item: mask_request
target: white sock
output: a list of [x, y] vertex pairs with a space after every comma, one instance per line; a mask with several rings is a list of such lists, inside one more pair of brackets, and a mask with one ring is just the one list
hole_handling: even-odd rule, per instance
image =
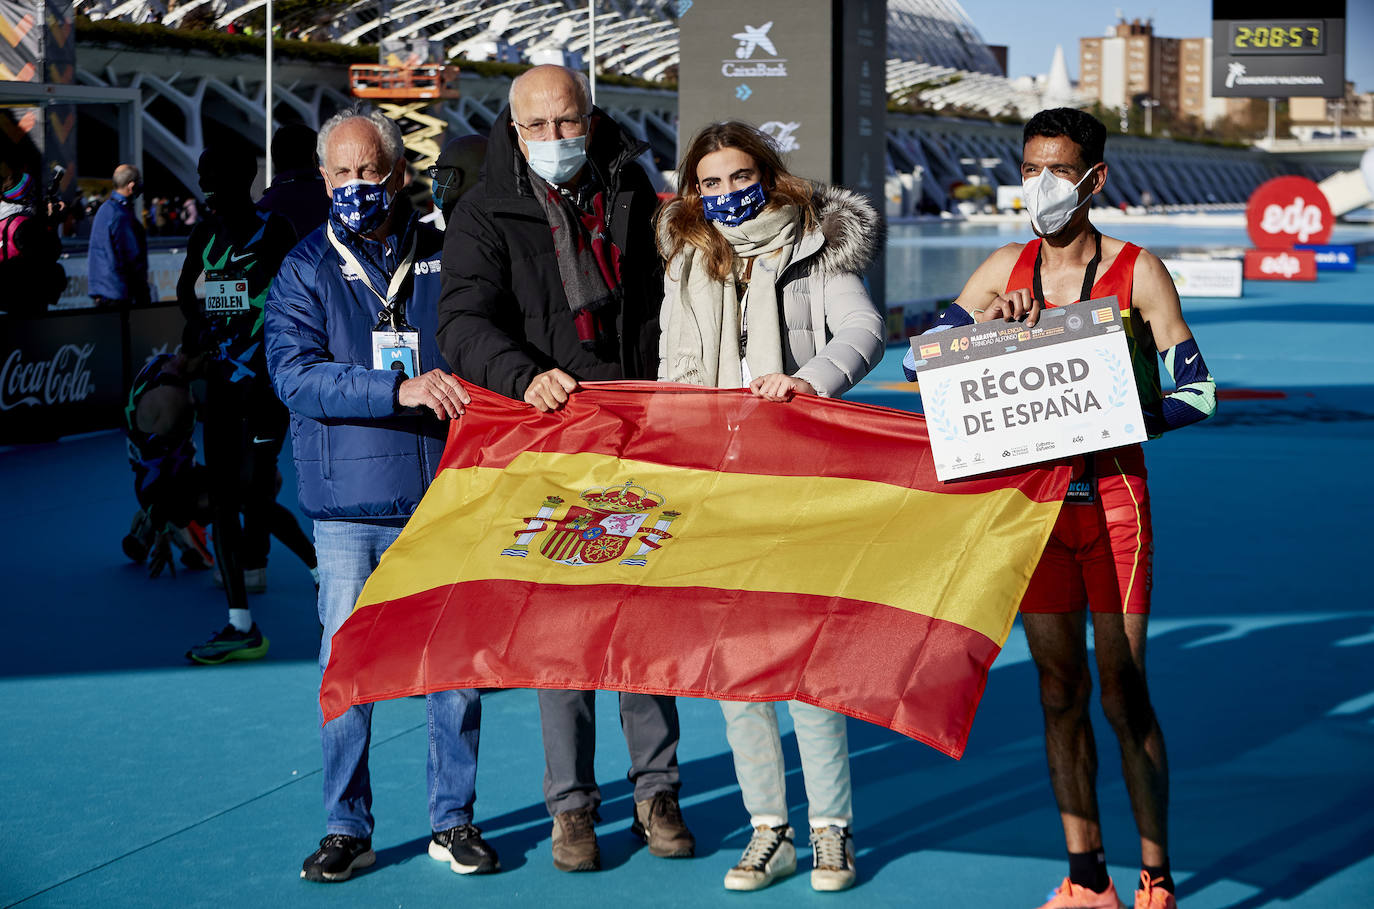
[[229, 611], [229, 623], [242, 632], [248, 632], [251, 628], [253, 623], [250, 609], [237, 609], [231, 608]]

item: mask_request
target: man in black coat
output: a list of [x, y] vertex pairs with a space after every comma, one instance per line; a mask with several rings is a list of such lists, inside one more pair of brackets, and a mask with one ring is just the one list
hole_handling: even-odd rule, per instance
[[[450, 218], [445, 240], [438, 334], [442, 353], [460, 377], [546, 412], [561, 408], [583, 380], [653, 379], [657, 369], [658, 312], [662, 296], [662, 274], [651, 223], [658, 196], [635, 159], [646, 148], [591, 103], [586, 78], [562, 67], [540, 65], [512, 82], [509, 106], [501, 112], [490, 136], [483, 181], [461, 199]], [[553, 821], [553, 861], [561, 871], [591, 871], [601, 867], [594, 830], [600, 795], [593, 773], [595, 691], [539, 691], [546, 764], [544, 795]], [[652, 854], [667, 857], [691, 856], [695, 843], [678, 810], [677, 713], [673, 698], [621, 693], [621, 722], [631, 757], [636, 807], [632, 830], [646, 841]]]

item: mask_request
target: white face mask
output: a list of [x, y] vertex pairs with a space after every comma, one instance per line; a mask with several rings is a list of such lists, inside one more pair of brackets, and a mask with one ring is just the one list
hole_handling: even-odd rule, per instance
[[541, 141], [526, 141], [528, 152], [527, 164], [530, 168], [548, 183], [557, 184], [566, 182], [578, 173], [586, 162], [586, 135], [571, 138]]
[[1096, 170], [1097, 165], [1093, 165], [1079, 182], [1074, 184], [1045, 170], [1023, 182], [1023, 201], [1029, 213], [1034, 231], [1041, 236], [1053, 236], [1067, 225], [1076, 211], [1091, 200], [1091, 194], [1082, 201], [1078, 201], [1077, 190]]

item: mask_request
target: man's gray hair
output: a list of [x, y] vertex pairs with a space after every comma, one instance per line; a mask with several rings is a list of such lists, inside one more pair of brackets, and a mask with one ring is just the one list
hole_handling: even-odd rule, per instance
[[137, 167], [129, 164], [121, 164], [116, 167], [112, 179], [113, 184], [116, 188], [125, 186], [132, 182], [136, 182], [140, 180], [140, 173]]
[[380, 111], [364, 105], [355, 105], [338, 112], [327, 120], [320, 128], [317, 141], [316, 153], [321, 166], [327, 168], [327, 149], [333, 130], [347, 120], [358, 118], [366, 120], [372, 124], [377, 131], [385, 152], [389, 156], [388, 166], [393, 167], [404, 155], [404, 144], [401, 132], [396, 123]]
[[[566, 67], [558, 67], [569, 74], [573, 80], [578, 94], [579, 110], [585, 115], [590, 115], [592, 108], [592, 103], [590, 83], [586, 74]], [[508, 94], [508, 103], [513, 115], [514, 107], [514, 99], [518, 86], [535, 68], [531, 68], [518, 76], [512, 81]]]

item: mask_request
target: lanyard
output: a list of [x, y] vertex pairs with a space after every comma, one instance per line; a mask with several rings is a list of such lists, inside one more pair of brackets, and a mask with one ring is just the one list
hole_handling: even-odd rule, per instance
[[740, 306], [739, 342], [740, 356], [744, 359], [747, 345], [748, 331], [747, 325], [748, 291], [753, 266], [755, 261], [754, 257], [749, 257], [745, 262], [743, 273], [735, 281], [735, 286]]
[[393, 331], [398, 331], [409, 326], [405, 319], [403, 309], [399, 315], [397, 309], [401, 289], [411, 269], [417, 244], [418, 232], [412, 231], [410, 246], [404, 258], [391, 277], [386, 296], [376, 290], [356, 256], [335, 234], [334, 224], [330, 223], [327, 232], [331, 243], [346, 265], [354, 271], [368, 288], [382, 303], [384, 308], [378, 312], [379, 327], [384, 322], [390, 322]]
[[[1102, 258], [1101, 232], [1094, 230], [1096, 245], [1096, 253], [1086, 268], [1083, 282], [1077, 302], [1090, 299], [1092, 290], [1095, 283], [1097, 270]], [[1035, 298], [1043, 303], [1048, 303], [1044, 295], [1041, 277], [1041, 257], [1043, 246], [1043, 241], [1038, 248], [1033, 271], [1033, 293]]]

